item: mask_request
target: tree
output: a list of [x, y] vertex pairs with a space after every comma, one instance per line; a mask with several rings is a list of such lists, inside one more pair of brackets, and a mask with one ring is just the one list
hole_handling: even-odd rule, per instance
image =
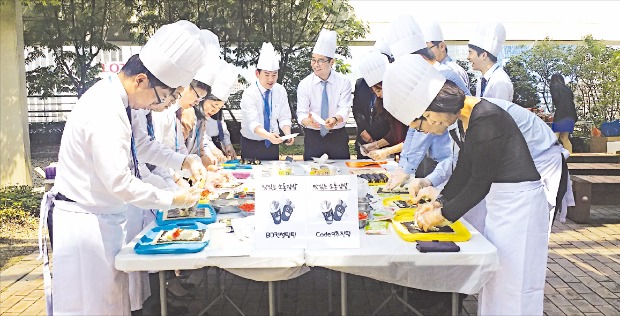
[[26, 73], [29, 95], [39, 95], [43, 98], [52, 96], [59, 93], [75, 94], [79, 97], [98, 80], [97, 76], [101, 70], [100, 66], [93, 61], [100, 51], [114, 50], [118, 48], [106, 41], [111, 21], [117, 20], [118, 14], [122, 9], [120, 0], [60, 0], [56, 1], [29, 1], [24, 14], [24, 41], [28, 51], [25, 63], [29, 63], [43, 56], [46, 50], [52, 53], [54, 64], [49, 66], [40, 66]]
[[518, 55], [515, 57], [511, 58], [504, 68], [513, 83], [514, 95], [512, 102], [527, 108], [536, 107], [540, 101], [537, 89], [537, 80], [525, 65], [522, 55]]
[[[134, 22], [128, 23], [128, 28], [138, 42], [142, 43], [161, 25], [183, 19], [193, 22], [200, 28], [207, 28], [218, 35], [223, 48], [222, 55], [224, 59], [240, 67], [253, 67], [256, 63], [263, 42], [271, 42], [281, 56], [279, 75], [279, 82], [284, 85], [289, 95], [289, 101], [294, 116], [296, 105], [296, 89], [299, 81], [311, 72], [309, 58], [314, 44], [322, 27], [338, 31], [338, 44], [337, 53], [350, 58], [348, 43], [356, 38], [363, 37], [368, 30], [368, 26], [356, 18], [353, 9], [346, 0], [249, 0], [243, 1], [221, 0], [217, 1], [193, 0], [178, 3], [173, 1], [164, 3], [152, 0], [134, 2]], [[337, 60], [336, 70], [345, 73], [349, 70], [349, 66]]]

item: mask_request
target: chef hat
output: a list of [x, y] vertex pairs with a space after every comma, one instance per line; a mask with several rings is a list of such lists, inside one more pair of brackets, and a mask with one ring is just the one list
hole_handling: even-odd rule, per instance
[[389, 46], [385, 40], [383, 39], [377, 39], [375, 43], [373, 47], [373, 48], [381, 53], [385, 54], [389, 56], [392, 56]]
[[201, 67], [198, 71], [194, 77], [194, 79], [206, 84], [210, 86], [213, 86], [215, 79], [219, 73], [220, 69], [226, 65], [225, 61], [220, 59], [216, 59]]
[[427, 48], [421, 29], [413, 16], [409, 15], [405, 15], [397, 18], [391, 23], [387, 32], [385, 38], [395, 59], [406, 54], [410, 54], [423, 48]]
[[437, 21], [433, 20], [420, 20], [419, 23], [423, 33], [425, 42], [444, 41], [442, 30], [440, 26]]
[[474, 45], [481, 48], [485, 50], [496, 57], [498, 56], [502, 49], [506, 38], [506, 32], [503, 24], [495, 22], [485, 22], [477, 25], [470, 39], [469, 44]]
[[168, 86], [172, 88], [183, 87], [189, 85], [197, 70], [204, 65], [205, 59], [205, 43], [197, 27], [190, 22], [182, 20], [174, 23], [165, 25], [158, 29], [143, 47], [139, 54], [140, 58], [144, 65], [155, 77]]
[[201, 30], [201, 34], [205, 42], [206, 48], [206, 57], [205, 64], [210, 64], [215, 62], [219, 59], [220, 47], [219, 38], [211, 31], [207, 29]]
[[435, 98], [443, 86], [446, 80], [442, 74], [432, 65], [425, 60], [421, 55], [409, 55], [401, 56], [392, 63], [388, 65], [383, 80], [383, 104], [386, 110], [394, 117], [407, 126], [413, 121], [421, 116]]
[[328, 29], [322, 29], [317, 40], [312, 53], [317, 54], [331, 58], [335, 57], [335, 53], [337, 45], [337, 35], [336, 31], [326, 30]]
[[215, 96], [220, 100], [226, 102], [231, 93], [233, 86], [238, 80], [238, 75], [239, 73], [235, 66], [227, 63], [218, 70], [217, 76], [213, 82], [211, 94]]
[[272, 44], [270, 43], [263, 43], [257, 65], [257, 69], [269, 71], [277, 71], [279, 68], [279, 62], [277, 54]]
[[362, 58], [359, 68], [362, 75], [369, 87], [371, 87], [382, 81], [386, 68], [389, 63], [387, 57], [377, 51], [372, 51]]

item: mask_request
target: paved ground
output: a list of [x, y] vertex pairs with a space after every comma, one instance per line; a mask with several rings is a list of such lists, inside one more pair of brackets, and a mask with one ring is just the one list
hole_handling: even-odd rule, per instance
[[[620, 315], [620, 206], [594, 206], [589, 224], [577, 224], [569, 220], [565, 223], [556, 223], [553, 228], [548, 259], [547, 280], [545, 292], [545, 315]], [[45, 315], [45, 307], [41, 262], [36, 261], [36, 254], [31, 254], [18, 264], [2, 272], [0, 286], [0, 315]], [[328, 269], [314, 269], [296, 279], [280, 282], [281, 314], [286, 315], [326, 315], [329, 306]], [[267, 288], [266, 284], [243, 279], [225, 272], [222, 278], [230, 298], [248, 315], [268, 315]], [[352, 276], [348, 278], [350, 315], [370, 315], [391, 292], [391, 286], [366, 278]], [[203, 308], [207, 299], [204, 286], [196, 277], [203, 273], [193, 273], [188, 280], [199, 284], [193, 291], [195, 297], [185, 301], [173, 300], [175, 305], [189, 308], [188, 315], [195, 315]], [[219, 300], [208, 313], [212, 315], [236, 315], [232, 305]], [[331, 273], [333, 282], [333, 310], [338, 314], [340, 310], [338, 273]], [[215, 292], [216, 275], [220, 270], [209, 268], [207, 272], [208, 297], [212, 299]], [[382, 315], [402, 314], [402, 306], [393, 299], [388, 305], [378, 312]], [[476, 311], [477, 301], [473, 295], [465, 299], [463, 315], [473, 315]]]

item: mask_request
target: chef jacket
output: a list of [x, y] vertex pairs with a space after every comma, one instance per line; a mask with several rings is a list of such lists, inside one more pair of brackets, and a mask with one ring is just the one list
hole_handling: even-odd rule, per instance
[[[132, 128], [127, 114], [128, 96], [118, 76], [113, 75], [98, 82], [79, 99], [71, 113], [64, 130], [59, 153], [58, 171], [55, 183], [56, 190], [81, 205], [96, 207], [123, 207], [126, 202], [141, 208], [170, 208], [173, 198], [173, 193], [159, 189], [136, 178], [128, 166], [132, 163], [131, 147]], [[174, 165], [172, 158], [169, 164]]]
[[442, 193], [448, 202], [443, 206], [442, 213], [445, 218], [451, 221], [455, 221], [481, 201], [488, 194], [493, 183], [516, 183], [540, 180], [540, 176], [535, 166], [524, 138], [513, 118], [504, 110], [486, 100], [482, 100], [472, 109], [464, 145], [460, 151], [456, 166]]
[[[500, 63], [496, 63], [482, 76], [487, 80], [487, 84], [483, 96], [484, 97], [501, 99], [509, 101], [513, 100], [514, 91], [513, 89], [513, 85], [508, 75], [499, 64]], [[479, 79], [476, 88], [476, 97], [480, 97], [481, 93], [481, 79]]]
[[[240, 105], [242, 111], [241, 130], [242, 136], [248, 139], [260, 141], [266, 139], [253, 132], [257, 126], [261, 126], [266, 129], [264, 125], [264, 101], [263, 97], [267, 90], [257, 81], [247, 87], [243, 93]], [[291, 126], [291, 113], [288, 101], [288, 96], [286, 90], [282, 85], [275, 83], [271, 91], [268, 101], [271, 107], [270, 128], [269, 132], [279, 134], [278, 127]], [[319, 101], [319, 111], [315, 113], [320, 115], [320, 98]]]
[[446, 55], [446, 57], [440, 63], [447, 66], [454, 71], [462, 78], [464, 83], [469, 87], [469, 77], [467, 71], [456, 62], [448, 55]]
[[182, 154], [188, 154], [184, 144], [184, 140], [180, 121], [177, 117], [176, 114], [178, 107], [175, 102], [173, 105], [161, 112], [152, 112], [152, 118], [155, 135], [156, 140], [168, 147]]
[[[348, 119], [352, 104], [352, 85], [348, 78], [338, 73], [332, 69], [327, 81], [326, 87], [327, 91], [329, 107], [329, 116], [325, 119], [339, 115], [342, 117], [343, 121], [335, 125], [333, 129], [339, 129], [344, 127]], [[312, 73], [301, 81], [298, 86], [297, 93], [297, 116], [300, 123], [311, 112], [320, 116], [321, 110], [323, 87], [322, 81], [319, 77]], [[320, 130], [320, 128], [306, 127], [310, 129]]]

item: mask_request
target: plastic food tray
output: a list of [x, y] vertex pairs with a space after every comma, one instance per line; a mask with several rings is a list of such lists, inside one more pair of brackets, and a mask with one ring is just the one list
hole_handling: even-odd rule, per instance
[[204, 209], [206, 214], [210, 214], [210, 216], [202, 217], [189, 217], [169, 220], [163, 218], [164, 212], [160, 210], [157, 211], [156, 218], [156, 223], [160, 226], [169, 224], [188, 225], [199, 223], [206, 224], [215, 223], [217, 215], [215, 209], [211, 205], [207, 204], [199, 204], [195, 207], [198, 209]]
[[410, 233], [408, 229], [401, 223], [404, 222], [414, 221], [414, 212], [403, 212], [395, 216], [392, 220], [392, 224], [397, 234], [404, 240], [409, 242], [418, 241], [445, 241], [462, 242], [467, 241], [471, 238], [471, 234], [463, 224], [459, 220], [449, 225], [453, 232], [444, 232]]
[[134, 251], [138, 254], [173, 254], [192, 253], [199, 252], [207, 246], [209, 242], [209, 238], [207, 235], [207, 240], [198, 242], [172, 242], [164, 244], [153, 244], [153, 241], [162, 230], [172, 230], [178, 227], [184, 229], [206, 229], [205, 235], [209, 233], [207, 225], [200, 223], [196, 223], [191, 225], [182, 225], [172, 224], [161, 226], [156, 226], [141, 237], [134, 247]]

